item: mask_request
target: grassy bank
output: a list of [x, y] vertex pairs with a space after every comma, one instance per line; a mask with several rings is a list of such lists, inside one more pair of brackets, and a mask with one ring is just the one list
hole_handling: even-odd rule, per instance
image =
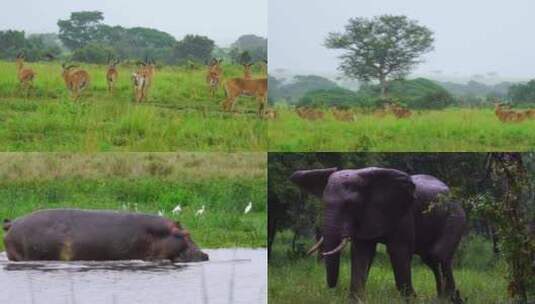
[[268, 127], [269, 151], [387, 151], [391, 152], [464, 151], [527, 151], [535, 147], [535, 120], [527, 121], [520, 123], [504, 124], [498, 120], [491, 109], [448, 109], [441, 111], [425, 111], [413, 113], [412, 117], [407, 119], [397, 119], [391, 115], [379, 118], [370, 113], [357, 113], [355, 122], [343, 122], [335, 120], [331, 113], [326, 113], [325, 119], [321, 121], [309, 121], [301, 119], [293, 110], [281, 107], [279, 111], [279, 119], [270, 122]]
[[[350, 275], [350, 263], [349, 250], [346, 249], [341, 261], [340, 275], [338, 286], [333, 289], [328, 289], [325, 280], [325, 268], [323, 264], [317, 262], [315, 257], [292, 259], [287, 257], [287, 251], [290, 235], [282, 235], [275, 244], [272, 258], [269, 263], [269, 295], [270, 303], [282, 304], [305, 303], [348, 303]], [[463, 298], [467, 298], [467, 303], [506, 303], [507, 284], [504, 278], [504, 265], [494, 260], [490, 251], [490, 245], [473, 238], [469, 243], [464, 244], [465, 248], [463, 254], [465, 258], [454, 267], [454, 274], [457, 286]], [[377, 304], [404, 303], [396, 290], [393, 273], [388, 257], [385, 252], [384, 246], [380, 246], [369, 276], [367, 286], [368, 304]], [[436, 303], [436, 289], [433, 273], [415, 257], [413, 261], [412, 274], [413, 284], [418, 296], [414, 303]]]
[[[2, 151], [80, 151], [85, 152], [110, 151], [264, 151], [267, 146], [265, 122], [255, 116], [257, 105], [253, 98], [243, 97], [237, 103], [238, 114], [222, 113], [220, 103], [225, 97], [223, 89], [219, 89], [215, 97], [209, 95], [205, 80], [206, 72], [205, 68], [193, 70], [177, 67], [163, 67], [158, 69], [150, 91], [148, 101], [141, 104], [134, 104], [130, 74], [137, 68], [132, 65], [122, 65], [119, 69], [119, 79], [115, 93], [110, 96], [105, 79], [106, 65], [81, 65], [91, 75], [91, 84], [78, 103], [70, 100], [61, 75], [60, 63], [32, 63], [28, 64], [37, 74], [34, 87], [27, 96], [20, 88], [16, 76], [16, 70], [13, 62], [0, 62], [0, 144]], [[226, 65], [223, 69], [225, 78], [242, 76], [242, 66]], [[255, 77], [261, 76], [257, 70]]]
[[[178, 154], [168, 153], [144, 154], [140, 153], [81, 155], [35, 153], [31, 154], [0, 154], [0, 218], [15, 218], [39, 209], [56, 208], [112, 209], [157, 214], [160, 210], [169, 218], [181, 221], [192, 234], [192, 238], [202, 247], [264, 247], [266, 242], [266, 222], [265, 157], [264, 153], [252, 154]], [[179, 202], [184, 211], [175, 216], [171, 211]], [[249, 201], [254, 203], [250, 214], [242, 214]], [[202, 216], [194, 216], [203, 204], [207, 212]], [[0, 251], [4, 245], [0, 243]]]

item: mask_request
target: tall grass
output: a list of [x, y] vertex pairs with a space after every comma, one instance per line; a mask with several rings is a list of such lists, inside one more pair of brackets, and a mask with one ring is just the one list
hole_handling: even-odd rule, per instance
[[[286, 251], [291, 238], [288, 234], [282, 234], [275, 244], [272, 258], [269, 262], [269, 295], [270, 303], [278, 304], [309, 303], [348, 303], [350, 275], [350, 263], [349, 250], [345, 250], [341, 258], [340, 275], [338, 285], [335, 289], [327, 289], [325, 278], [325, 268], [323, 263], [318, 263], [315, 257], [303, 258], [289, 258]], [[467, 299], [467, 303], [481, 304], [494, 303], [507, 303], [507, 284], [505, 278], [505, 265], [500, 261], [496, 261], [492, 256], [489, 242], [484, 242], [484, 246], [480, 246], [481, 241], [477, 239], [470, 239], [474, 244], [467, 244], [463, 254], [467, 260], [460, 260], [454, 268], [454, 276], [462, 297]], [[382, 244], [373, 262], [366, 287], [367, 300], [369, 304], [376, 304], [405, 303], [396, 289], [393, 273], [388, 257]], [[437, 303], [435, 281], [432, 271], [415, 256], [412, 266], [412, 275], [413, 285], [417, 294], [417, 299], [413, 303]], [[477, 263], [471, 264], [476, 259]]]
[[355, 122], [343, 122], [335, 120], [331, 113], [327, 113], [325, 119], [321, 121], [309, 121], [301, 119], [290, 109], [282, 107], [279, 110], [279, 119], [270, 122], [268, 127], [269, 151], [386, 151], [390, 152], [467, 151], [477, 152], [486, 151], [527, 151], [535, 147], [535, 120], [507, 124], [501, 123], [490, 109], [465, 109], [451, 108], [439, 111], [423, 111], [413, 113], [412, 117], [407, 119], [398, 119], [390, 115], [382, 118], [377, 117], [370, 113], [357, 113]]
[[[21, 154], [2, 155], [0, 170], [0, 218], [17, 218], [39, 209], [55, 208], [109, 209], [156, 214], [160, 211], [168, 218], [179, 220], [192, 234], [192, 238], [202, 247], [265, 247], [267, 220], [265, 178], [265, 157], [260, 154], [241, 154], [230, 157], [213, 153], [207, 155], [187, 154], [121, 154], [113, 155]], [[242, 213], [249, 201], [253, 202], [252, 212], [246, 214]], [[171, 212], [176, 204], [181, 204], [183, 210], [179, 215]], [[194, 215], [204, 205], [207, 211], [201, 216]], [[8, 165], [4, 161], [10, 157], [15, 161]], [[0, 251], [4, 247], [0, 241]], [[37, 173], [31, 173], [33, 167]], [[0, 240], [4, 232], [0, 231]]]
[[[4, 151], [178, 151], [261, 151], [267, 148], [265, 123], [254, 115], [257, 105], [253, 98], [241, 97], [237, 104], [238, 114], [222, 113], [220, 103], [226, 97], [221, 87], [213, 98], [208, 93], [204, 68], [193, 70], [177, 67], [163, 67], [157, 70], [147, 102], [137, 104], [133, 102], [131, 76], [136, 67], [132, 65], [119, 66], [119, 79], [115, 93], [110, 96], [105, 79], [106, 66], [84, 64], [80, 66], [88, 71], [91, 77], [91, 83], [79, 102], [72, 102], [61, 77], [61, 67], [59, 63], [33, 63], [27, 64], [37, 72], [34, 88], [28, 94], [18, 85], [14, 62], [0, 62], [0, 145]], [[242, 76], [242, 67], [227, 64], [224, 68], [224, 78]]]

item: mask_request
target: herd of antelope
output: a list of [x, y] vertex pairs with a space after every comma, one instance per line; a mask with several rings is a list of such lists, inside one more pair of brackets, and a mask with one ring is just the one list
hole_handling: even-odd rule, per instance
[[[399, 104], [395, 103], [386, 103], [382, 109], [375, 111], [374, 115], [377, 117], [383, 117], [389, 114], [393, 114], [396, 118], [400, 119], [405, 118], [409, 118], [413, 113], [407, 108]], [[298, 107], [294, 110], [300, 118], [311, 121], [322, 120], [325, 116], [323, 111], [317, 109], [305, 107]], [[331, 110], [332, 115], [336, 120], [346, 122], [353, 122], [356, 120], [354, 111], [347, 109], [345, 110], [334, 107]]]
[[[229, 79], [223, 81], [223, 76], [222, 59], [213, 59], [209, 64], [206, 78], [209, 94], [213, 97], [222, 82], [227, 97], [222, 101], [222, 107], [224, 111], [232, 111], [238, 97], [245, 95], [255, 97], [258, 103], [258, 109], [257, 114], [262, 117], [273, 118], [277, 114], [272, 110], [266, 110], [267, 98], [267, 61], [260, 63], [260, 67], [264, 76], [260, 78], [254, 78], [251, 71], [253, 64], [251, 63], [243, 64], [243, 76]], [[133, 73], [131, 77], [134, 91], [134, 98], [136, 102], [142, 102], [147, 100], [149, 91], [156, 73], [156, 65], [154, 61], [146, 58], [144, 62], [137, 62], [138, 67]], [[69, 92], [73, 100], [78, 100], [83, 92], [90, 84], [90, 76], [88, 72], [76, 65], [67, 65], [65, 62], [62, 66], [62, 77]], [[32, 87], [36, 74], [33, 70], [25, 65], [25, 56], [19, 53], [16, 58], [17, 74], [21, 87], [27, 91]], [[105, 76], [109, 93], [113, 94], [119, 78], [119, 72], [117, 66], [120, 60], [116, 59], [108, 58], [108, 66]]]
[[521, 122], [527, 119], [535, 119], [535, 109], [530, 109], [522, 111], [511, 110], [510, 106], [499, 103], [495, 103], [495, 113], [499, 120], [504, 123], [509, 122]]

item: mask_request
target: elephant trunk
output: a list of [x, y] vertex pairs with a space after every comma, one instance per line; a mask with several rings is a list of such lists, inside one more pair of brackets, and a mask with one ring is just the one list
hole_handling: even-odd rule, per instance
[[340, 212], [337, 210], [326, 210], [324, 218], [324, 225], [323, 229], [324, 235], [324, 239], [323, 243], [325, 252], [324, 250], [323, 254], [325, 257], [326, 274], [327, 284], [329, 288], [336, 287], [339, 273], [340, 257], [341, 252], [348, 240], [350, 236], [349, 232], [351, 231], [349, 226], [345, 220], [340, 216]]
[[[338, 279], [339, 273], [340, 256], [340, 252], [338, 252], [325, 256], [326, 276], [328, 288], [332, 288], [336, 287]], [[328, 251], [334, 250], [340, 243], [342, 239], [339, 237], [331, 236], [326, 237], [324, 242], [325, 248]]]

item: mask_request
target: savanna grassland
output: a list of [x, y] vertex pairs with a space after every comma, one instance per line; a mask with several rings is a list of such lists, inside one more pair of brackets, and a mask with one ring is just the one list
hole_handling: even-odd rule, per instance
[[[0, 153], [0, 218], [14, 219], [40, 209], [59, 208], [105, 209], [156, 214], [161, 211], [164, 216], [181, 222], [191, 233], [193, 238], [201, 248], [234, 247], [265, 247], [267, 214], [266, 203], [266, 162], [264, 153], [108, 153], [92, 154], [40, 153]], [[183, 211], [178, 214], [171, 213], [177, 204], [181, 205]], [[244, 208], [252, 201], [252, 211], [244, 215]], [[198, 216], [194, 214], [205, 205], [205, 214]], [[0, 252], [4, 243], [0, 242]], [[4, 232], [0, 231], [0, 240]]]
[[347, 122], [335, 120], [330, 110], [324, 110], [326, 116], [321, 120], [311, 121], [300, 118], [292, 109], [285, 107], [277, 107], [278, 119], [269, 122], [268, 130], [269, 146], [269, 151], [378, 151], [401, 152], [426, 152], [433, 151], [450, 152], [468, 151], [472, 152], [491, 151], [527, 151], [535, 148], [535, 120], [528, 120], [518, 123], [501, 123], [495, 115], [494, 110], [489, 108], [483, 109], [449, 108], [442, 110], [412, 111], [412, 117], [399, 119], [391, 115], [377, 117], [372, 112], [356, 111], [354, 122]]
[[[291, 234], [285, 233], [280, 235], [274, 244], [272, 257], [269, 262], [269, 295], [270, 303], [280, 304], [303, 303], [347, 303], [349, 298], [350, 268], [349, 249], [346, 249], [341, 258], [340, 275], [337, 288], [331, 289], [327, 288], [323, 263], [317, 262], [316, 257], [300, 258], [289, 258], [287, 250], [291, 241]], [[505, 263], [494, 258], [490, 242], [478, 237], [469, 237], [464, 240], [456, 254], [457, 258], [454, 268], [454, 274], [457, 286], [463, 299], [468, 303], [480, 304], [495, 303], [507, 303], [507, 283], [505, 279]], [[366, 287], [368, 304], [378, 304], [405, 303], [395, 287], [394, 276], [385, 248], [381, 245], [373, 262]], [[412, 278], [417, 297], [412, 303], [437, 303], [435, 281], [432, 271], [421, 262], [419, 258], [415, 257], [412, 264]], [[307, 246], [313, 244], [309, 242]]]
[[[203, 66], [189, 68], [174, 66], [158, 66], [147, 101], [140, 104], [134, 103], [131, 75], [138, 68], [133, 64], [118, 64], [119, 78], [115, 93], [111, 96], [107, 90], [105, 76], [107, 65], [79, 64], [90, 73], [91, 83], [77, 103], [71, 100], [61, 76], [61, 62], [50, 62], [26, 63], [37, 73], [33, 89], [28, 93], [20, 87], [14, 62], [0, 61], [0, 149], [4, 151], [47, 151], [56, 152], [137, 151], [261, 151], [267, 150], [266, 123], [255, 116], [258, 102], [248, 97], [239, 98], [236, 107], [237, 113], [223, 113], [220, 104], [226, 96], [221, 86], [215, 96], [210, 96], [205, 78], [207, 68]], [[223, 65], [223, 79], [243, 76], [243, 69], [240, 65]], [[253, 72], [253, 77], [262, 77], [258, 66]]]

